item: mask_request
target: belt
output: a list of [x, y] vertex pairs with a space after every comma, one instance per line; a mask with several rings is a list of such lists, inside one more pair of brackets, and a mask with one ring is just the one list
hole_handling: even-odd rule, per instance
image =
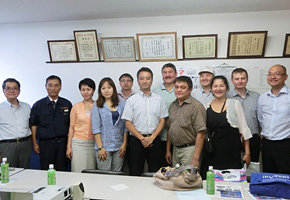
[[31, 136], [28, 136], [26, 137], [14, 139], [5, 140], [1, 140], [0, 143], [15, 143], [16, 142], [17, 143], [25, 141], [30, 139]]
[[193, 143], [189, 143], [177, 146], [176, 144], [175, 147], [180, 148], [189, 147], [190, 146], [194, 146], [195, 144], [195, 142], [191, 142]]
[[143, 137], [149, 137], [153, 134], [142, 134]]

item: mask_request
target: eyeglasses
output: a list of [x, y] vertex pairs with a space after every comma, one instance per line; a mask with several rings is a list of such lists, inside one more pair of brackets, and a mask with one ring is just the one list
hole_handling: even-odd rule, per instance
[[18, 91], [20, 89], [17, 87], [12, 87], [14, 88], [6, 87], [5, 86], [4, 90], [9, 91]]
[[129, 80], [121, 79], [120, 82], [124, 82], [131, 83], [132, 81], [133, 80]]
[[268, 73], [267, 76], [270, 77], [274, 76], [275, 77], [281, 77], [282, 75], [286, 75], [286, 73], [282, 73], [276, 72], [274, 73]]

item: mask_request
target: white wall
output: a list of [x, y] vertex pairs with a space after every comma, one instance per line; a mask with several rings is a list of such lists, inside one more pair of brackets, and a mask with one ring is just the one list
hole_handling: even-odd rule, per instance
[[[45, 62], [50, 60], [47, 45], [47, 40], [60, 40], [73, 39], [73, 30], [83, 30], [96, 29], [98, 34], [99, 42], [101, 37], [111, 37], [134, 36], [136, 39], [136, 33], [165, 32], [177, 31], [178, 40], [178, 57], [182, 59], [182, 35], [207, 34], [218, 34], [218, 57], [226, 58], [227, 50], [228, 32], [243, 31], [268, 30], [268, 36], [265, 56], [281, 56], [284, 45], [285, 34], [290, 32], [289, 19], [290, 11], [276, 11], [272, 12], [258, 12], [227, 14], [192, 15], [164, 17], [131, 18], [121, 19], [95, 20], [60, 22], [16, 24], [0, 24], [0, 82], [9, 77], [13, 77], [17, 79], [21, 82], [21, 93], [19, 99], [32, 104], [37, 100], [47, 95], [44, 86], [46, 77], [52, 74], [55, 74], [61, 77], [63, 82], [63, 87], [60, 95], [69, 99], [74, 103], [78, 102], [82, 99], [77, 87], [80, 80], [86, 77], [90, 77], [96, 81], [97, 85], [101, 78], [108, 76], [112, 78], [118, 86], [118, 79], [119, 75], [125, 72], [129, 72], [135, 77], [138, 69], [143, 66], [147, 66], [151, 68], [154, 74], [153, 88], [162, 83], [160, 70], [162, 65], [167, 62], [131, 62], [109, 63], [102, 62], [86, 63], [50, 64]], [[217, 66], [223, 63], [252, 70], [258, 68], [267, 70], [272, 65], [277, 63], [285, 65], [289, 71], [290, 63], [290, 58], [280, 58], [276, 59], [221, 59], [209, 60], [177, 61], [173, 62], [176, 66], [181, 67], [201, 66], [208, 65]], [[258, 79], [257, 74], [251, 72], [250, 79]], [[4, 95], [0, 94], [0, 101], [5, 100]], [[255, 90], [255, 85], [253, 84], [248, 87]], [[134, 90], [138, 89], [137, 82], [135, 82]], [[268, 85], [264, 90], [269, 89]]]

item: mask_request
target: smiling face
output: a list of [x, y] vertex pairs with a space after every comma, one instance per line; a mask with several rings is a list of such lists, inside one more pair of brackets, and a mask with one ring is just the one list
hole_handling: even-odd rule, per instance
[[173, 68], [169, 67], [165, 67], [162, 71], [162, 76], [164, 83], [168, 84], [172, 84], [177, 76], [177, 74], [174, 70]]
[[81, 85], [81, 89], [80, 90], [81, 94], [85, 101], [86, 100], [91, 100], [94, 93], [94, 90], [90, 87], [87, 85]]
[[49, 97], [54, 100], [58, 98], [58, 95], [61, 89], [61, 85], [59, 80], [57, 79], [52, 79], [48, 80], [46, 85], [45, 86]]
[[152, 77], [150, 73], [146, 71], [141, 71], [139, 74], [138, 79], [138, 83], [141, 91], [144, 91], [142, 92], [150, 90], [152, 83], [153, 82]]
[[275, 65], [271, 67], [268, 72], [267, 81], [270, 86], [275, 89], [281, 89], [285, 84], [286, 79], [287, 81], [288, 76], [284, 68], [278, 65]]
[[16, 82], [6, 82], [5, 85], [5, 87], [3, 91], [5, 96], [9, 102], [14, 101], [12, 100], [16, 100], [20, 93], [20, 90]]
[[192, 87], [190, 90], [188, 85], [187, 82], [180, 81], [176, 81], [175, 84], [175, 95], [179, 101], [179, 102], [183, 102], [185, 100], [189, 97], [192, 90]]
[[101, 88], [101, 92], [102, 96], [106, 99], [111, 99], [111, 98], [113, 94], [113, 87], [106, 81], [102, 86]]
[[241, 72], [243, 73], [233, 73], [232, 78], [231, 80], [233, 84], [236, 89], [242, 89], [246, 88], [247, 82], [248, 82], [248, 78], [245, 72]]
[[212, 73], [208, 72], [201, 72], [200, 75], [200, 83], [202, 87], [202, 88], [207, 87], [209, 87], [213, 78], [214, 77]]
[[225, 80], [219, 79], [215, 79], [212, 85], [211, 89], [212, 93], [215, 97], [216, 98], [221, 98], [225, 97], [228, 90], [227, 86], [224, 81]]

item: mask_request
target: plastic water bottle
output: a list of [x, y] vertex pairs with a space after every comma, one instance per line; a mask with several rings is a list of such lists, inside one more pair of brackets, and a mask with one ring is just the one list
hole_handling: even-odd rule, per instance
[[9, 181], [9, 163], [7, 162], [7, 158], [5, 157], [2, 158], [1, 169], [1, 183], [8, 183]]
[[56, 170], [54, 169], [54, 165], [52, 164], [49, 165], [49, 171], [48, 169], [47, 175], [48, 185], [56, 185]]
[[209, 170], [206, 175], [206, 193], [211, 195], [215, 194], [215, 173], [213, 171], [213, 166], [209, 166]]

